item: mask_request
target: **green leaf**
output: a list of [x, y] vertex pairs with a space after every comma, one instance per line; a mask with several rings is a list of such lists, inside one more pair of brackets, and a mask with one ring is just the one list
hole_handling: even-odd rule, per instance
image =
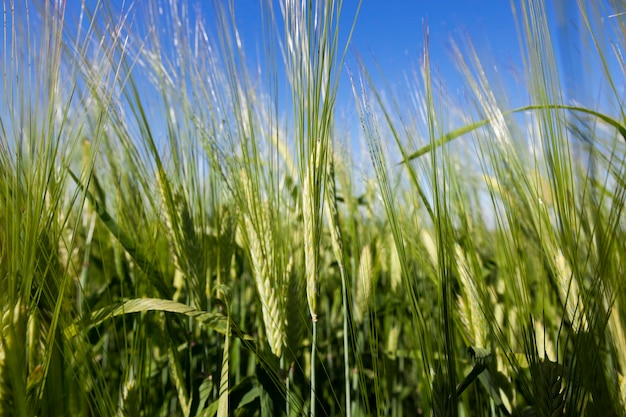
[[[205, 378], [201, 384], [199, 388], [199, 408], [204, 407], [211, 394], [213, 387], [213, 381], [209, 378]], [[204, 415], [203, 412], [207, 410], [205, 409], [197, 413], [198, 416]]]
[[142, 251], [136, 241], [129, 236], [111, 216], [106, 209], [82, 183], [78, 177], [67, 167], [68, 174], [72, 177], [76, 184], [85, 194], [90, 203], [94, 206], [96, 212], [99, 218], [109, 230], [111, 234], [115, 236], [124, 249], [147, 276], [153, 285], [158, 291], [160, 296], [167, 298], [171, 298], [172, 290], [166, 286], [164, 281], [160, 273], [156, 267]]
[[[507, 115], [534, 110], [542, 110], [555, 109], [568, 110], [576, 112], [588, 114], [597, 118], [616, 129], [626, 142], [626, 126], [622, 124], [618, 121], [606, 115], [584, 107], [553, 104], [548, 105], [534, 105], [526, 106], [503, 113]], [[400, 164], [408, 162], [432, 151], [462, 136], [490, 123], [490, 119], [486, 119], [473, 123], [451, 131], [421, 148], [417, 151], [407, 156]]]
[[[93, 313], [91, 318], [92, 322], [89, 328], [102, 324], [103, 322], [112, 318], [128, 314], [151, 311], [157, 311], [183, 314], [189, 317], [219, 333], [226, 334], [228, 327], [228, 322], [226, 317], [219, 313], [212, 313], [200, 310], [190, 306], [170, 300], [150, 298], [140, 298], [124, 301], [104, 308]], [[78, 333], [78, 325], [74, 324], [65, 331], [67, 337], [71, 337]], [[236, 335], [241, 338], [249, 338], [237, 330]]]

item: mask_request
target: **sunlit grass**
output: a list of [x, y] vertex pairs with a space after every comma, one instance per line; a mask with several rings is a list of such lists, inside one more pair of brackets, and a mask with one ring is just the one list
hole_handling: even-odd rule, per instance
[[[61, 4], [20, 2], [7, 12], [3, 28], [0, 197], [0, 415], [262, 415], [436, 415], [626, 415], [626, 345], [623, 288], [626, 124], [621, 87], [625, 74], [612, 70], [622, 57], [624, 26], [618, 11], [578, 4], [589, 45], [584, 57], [598, 65], [605, 83], [597, 102], [568, 102], [556, 62], [543, 2], [527, 0], [516, 9], [523, 55], [526, 104], [512, 109], [488, 77], [470, 41], [453, 42], [452, 51], [468, 92], [466, 103], [455, 102], [440, 86], [430, 61], [428, 29], [418, 71], [404, 80], [406, 97], [388, 96], [389, 84], [376, 85], [364, 65], [349, 76], [372, 169], [356, 169], [334, 116], [347, 45], [339, 42], [339, 26], [352, 27], [355, 16], [341, 15], [341, 2], [268, 2], [263, 9], [262, 70], [249, 66], [250, 45], [242, 45], [231, 7], [215, 1], [215, 22], [191, 21], [185, 4], [152, 2], [114, 11], [99, 3], [68, 23]], [[286, 85], [276, 78], [286, 73]], [[609, 25], [599, 25], [610, 14]]]

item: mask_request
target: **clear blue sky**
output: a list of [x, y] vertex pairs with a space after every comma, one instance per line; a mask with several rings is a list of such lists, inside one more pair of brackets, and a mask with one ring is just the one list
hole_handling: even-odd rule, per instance
[[[461, 39], [468, 34], [483, 59], [505, 75], [513, 70], [521, 70], [518, 34], [510, 0], [364, 0], [361, 5], [348, 62], [349, 67], [356, 70], [353, 58], [355, 50], [359, 52], [370, 69], [374, 70], [374, 56], [388, 80], [402, 82], [403, 74], [419, 62], [424, 44], [423, 29], [427, 23], [430, 33], [430, 50], [433, 69], [439, 72], [453, 94], [462, 84], [452, 61], [449, 47], [451, 38]], [[581, 81], [581, 58], [577, 31], [582, 25], [579, 18], [575, 0], [546, 0], [549, 21], [554, 31], [556, 45], [561, 48], [557, 56], [567, 67], [565, 76]], [[262, 48], [260, 35], [263, 27], [260, 17], [260, 4], [267, 0], [234, 0], [238, 26], [250, 58], [254, 58]], [[127, 9], [129, 4], [136, 3], [135, 24], [139, 26], [147, 24], [142, 13], [153, 0], [113, 0], [104, 2], [114, 10]], [[190, 0], [186, 2], [192, 14], [199, 10], [210, 29], [214, 17], [214, 2], [210, 0]], [[359, 0], [343, 0], [343, 35], [348, 31]], [[77, 19], [82, 1], [70, 0], [66, 2], [68, 22]], [[87, 7], [94, 7], [96, 0], [85, 0]], [[169, 0], [155, 0], [168, 8]], [[272, 0], [279, 13], [279, 0]], [[178, 4], [183, 4], [183, 0], [171, 0]], [[518, 7], [521, 0], [512, 0]], [[225, 4], [227, 0], [216, 0]]]
[[496, 60], [506, 59], [510, 54], [516, 54], [518, 47], [516, 31], [509, 1], [487, 1], [483, 0], [445, 1], [432, 0], [412, 1], [393, 0], [383, 3], [376, 1], [365, 1], [361, 9], [353, 44], [364, 55], [373, 55], [383, 68], [388, 77], [399, 79], [404, 71], [412, 64], [417, 63], [424, 46], [424, 27], [428, 24], [430, 37], [430, 50], [433, 66], [439, 68], [446, 79], [454, 72], [451, 67], [449, 46], [451, 37], [459, 38], [466, 33], [470, 35], [480, 52], [492, 54]]
[[[460, 35], [465, 31], [470, 34], [477, 44], [486, 49], [490, 43], [494, 53], [504, 56], [518, 49], [517, 36], [510, 3], [505, 0], [451, 0], [447, 1], [431, 0], [364, 0], [361, 5], [355, 32], [352, 39], [352, 46], [365, 56], [373, 54], [385, 69], [391, 71], [390, 75], [418, 59], [423, 47], [423, 28], [426, 22], [430, 29], [431, 51], [437, 59], [447, 54], [446, 47], [451, 35]], [[259, 12], [258, 1], [254, 0], [236, 2], [239, 27], [247, 43], [254, 43], [262, 27], [257, 17]], [[344, 34], [348, 29], [357, 6], [358, 0], [344, 0], [343, 5]]]
[[[497, 77], [505, 83], [513, 83], [514, 73], [523, 74], [517, 25], [510, 0], [364, 0], [361, 5], [348, 59], [348, 68], [356, 72], [353, 53], [358, 51], [372, 72], [376, 72], [374, 58], [381, 67], [387, 79], [397, 87], [402, 88], [405, 73], [418, 64], [424, 47], [424, 27], [428, 24], [430, 36], [430, 51], [433, 70], [439, 74], [452, 94], [462, 94], [464, 85], [455, 67], [450, 48], [450, 39], [459, 40], [469, 36], [489, 72], [498, 69]], [[569, 90], [565, 93], [577, 98], [588, 95], [594, 82], [584, 68], [585, 51], [581, 51], [580, 32], [582, 25], [575, 0], [545, 0], [546, 7], [563, 79]], [[259, 16], [259, 0], [239, 0], [235, 1], [238, 25], [248, 51], [253, 55], [261, 42], [259, 36], [262, 26]], [[359, 0], [344, 0], [343, 7], [344, 36], [348, 31]], [[350, 95], [346, 74], [344, 70], [342, 94]], [[514, 94], [519, 91], [519, 86], [504, 84]], [[212, 6], [202, 8], [210, 20]], [[514, 0], [515, 5], [519, 9], [520, 0]], [[521, 96], [518, 105], [525, 100]]]
[[[519, 40], [510, 0], [363, 0], [352, 42], [352, 49], [358, 51], [369, 63], [374, 56], [389, 79], [401, 79], [403, 72], [419, 61], [423, 46], [423, 28], [427, 23], [430, 31], [430, 49], [433, 66], [441, 71], [443, 78], [455, 86], [455, 72], [450, 58], [449, 41], [451, 37], [458, 39], [469, 35], [482, 56], [506, 70], [511, 63], [515, 66], [519, 65]], [[260, 3], [267, 0], [235, 0], [238, 27], [250, 56], [254, 55], [261, 45], [260, 34], [263, 28], [260, 17]], [[562, 32], [563, 38], [555, 38], [557, 44], [572, 43], [576, 36], [576, 27], [580, 25], [574, 0], [546, 0], [549, 20], [556, 33], [558, 28], [567, 28], [570, 32]], [[209, 26], [213, 19], [213, 0], [191, 0], [186, 2], [192, 13], [199, 9]], [[343, 0], [343, 11], [344, 35], [348, 31], [358, 0]], [[135, 17], [137, 23], [143, 24], [141, 13], [152, 0], [135, 0], [139, 12]], [[77, 16], [81, 1], [69, 0], [67, 6], [69, 16]], [[134, 0], [115, 0], [106, 2], [115, 9], [127, 8]], [[94, 6], [97, 0], [85, 0], [89, 8]], [[563, 4], [559, 13], [555, 13], [555, 4]], [[170, 0], [156, 0], [167, 5]], [[274, 0], [277, 13], [279, 0]], [[172, 0], [180, 4], [183, 0]], [[521, 0], [514, 0], [518, 6]]]
[[[418, 64], [424, 47], [424, 27], [428, 24], [430, 35], [430, 51], [434, 69], [440, 71], [443, 79], [454, 89], [461, 84], [451, 59], [450, 44], [451, 37], [458, 39], [468, 33], [479, 53], [506, 67], [512, 58], [515, 65], [520, 65], [517, 33], [510, 2], [506, 0], [386, 0], [364, 0], [361, 5], [348, 59], [348, 67], [355, 72], [354, 53], [358, 52], [371, 70], [375, 72], [375, 60], [381, 67], [387, 80], [401, 83], [405, 73]], [[259, 16], [259, 0], [236, 1], [236, 12], [244, 42], [252, 51], [256, 50], [255, 43], [259, 42], [258, 35], [262, 28]], [[343, 35], [347, 34], [359, 0], [344, 0], [343, 5]]]
[[[430, 51], [433, 70], [440, 75], [452, 95], [463, 94], [463, 84], [455, 68], [449, 47], [451, 38], [462, 39], [467, 35], [471, 38], [488, 71], [498, 68], [498, 76], [507, 83], [511, 82], [513, 71], [522, 72], [517, 28], [511, 8], [511, 2], [507, 0], [364, 0], [361, 6], [347, 62], [352, 71], [357, 72], [354, 58], [356, 50], [363, 57], [370, 71], [376, 73], [374, 57], [392, 86], [401, 89], [404, 84], [404, 74], [419, 63], [424, 45], [424, 26], [428, 24], [430, 35]], [[596, 92], [598, 74], [596, 70], [583, 68], [587, 63], [580, 43], [578, 30], [582, 26], [574, 0], [545, 0], [548, 7], [548, 18], [554, 34], [553, 40], [558, 48], [557, 57], [563, 65], [561, 75], [567, 86], [567, 94], [579, 98]], [[262, 48], [261, 34], [263, 29], [260, 13], [260, 3], [265, 0], [235, 0], [238, 27], [249, 57], [253, 62], [258, 58], [257, 54]], [[189, 0], [188, 4], [192, 13], [200, 11], [210, 30], [214, 17], [212, 0]], [[342, 35], [346, 37], [359, 0], [344, 0]], [[137, 6], [133, 15], [136, 27], [144, 26], [148, 23], [144, 14], [152, 0], [136, 0]], [[77, 21], [82, 1], [77, 0], [67, 0], [67, 23]], [[351, 98], [347, 74], [343, 71], [340, 105]], [[114, 0], [106, 3], [114, 10], [127, 9], [132, 0]], [[515, 85], [506, 83], [505, 87], [513, 96], [520, 91]], [[88, 8], [97, 4], [96, 0], [84, 0]], [[18, 12], [24, 9], [22, 2], [17, 0]], [[525, 103], [523, 96], [511, 98], [518, 99], [517, 104]], [[167, 7], [170, 0], [155, 0]], [[622, 71], [616, 67], [615, 75], [619, 75]], [[279, 13], [278, 0], [273, 0]], [[183, 0], [171, 0], [179, 5]], [[558, 4], [563, 5], [557, 14]], [[34, 35], [38, 29], [34, 23]], [[519, 4], [521, 0], [514, 0], [515, 4]]]

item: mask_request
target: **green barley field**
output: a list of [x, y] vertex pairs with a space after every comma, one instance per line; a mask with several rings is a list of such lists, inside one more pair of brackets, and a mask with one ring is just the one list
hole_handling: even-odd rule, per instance
[[[358, 25], [359, 16], [341, 12], [341, 1], [265, 1], [262, 16], [264, 32], [256, 49], [247, 51], [240, 42], [230, 3], [215, 1], [213, 20], [190, 20], [175, 2], [149, 1], [130, 3], [118, 14], [99, 1], [83, 8], [78, 20], [66, 18], [63, 1], [4, 1], [0, 126], [0, 416], [626, 416], [626, 137], [625, 82], [626, 5], [621, 1], [567, 3], [581, 14], [582, 59], [596, 64], [603, 88], [589, 102], [566, 101], [543, 0], [524, 0], [514, 5], [521, 45], [523, 91], [509, 92], [484, 69], [490, 64], [479, 58], [470, 40], [458, 40], [450, 47], [467, 92], [465, 102], [452, 100], [429, 60], [428, 29], [423, 27], [424, 52], [402, 86], [408, 96], [392, 95], [383, 74], [364, 64], [346, 71], [345, 58], [355, 55], [340, 32]], [[338, 100], [340, 80], [353, 86], [351, 101]], [[264, 60], [263, 72], [249, 66], [247, 58], [257, 52]], [[508, 93], [524, 98], [522, 108], [509, 105]], [[347, 122], [338, 116], [343, 109], [356, 116]], [[206, 37], [206, 27], [217, 28], [218, 37]], [[362, 153], [368, 154], [367, 167], [356, 163]], [[169, 24], [156, 26], [161, 11]]]

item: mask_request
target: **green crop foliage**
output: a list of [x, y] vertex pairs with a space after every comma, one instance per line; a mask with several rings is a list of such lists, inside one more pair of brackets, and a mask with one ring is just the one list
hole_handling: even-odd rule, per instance
[[[622, 3], [576, 4], [583, 23], [584, 59], [596, 65], [604, 84], [596, 102], [567, 102], [542, 0], [525, 0], [514, 5], [521, 45], [524, 105], [511, 106], [496, 80], [489, 79], [471, 41], [453, 41], [451, 50], [465, 83], [466, 102], [455, 102], [442, 88], [430, 61], [428, 29], [424, 27], [424, 50], [417, 70], [403, 81], [403, 94], [393, 95], [391, 79], [376, 85], [375, 68], [344, 69], [350, 40], [338, 35], [358, 26], [358, 15], [342, 14], [342, 1], [263, 1], [263, 35], [257, 46], [240, 43], [233, 2], [214, 1], [214, 20], [191, 20], [186, 4], [157, 0], [129, 3], [114, 12], [105, 2], [84, 3], [79, 16], [68, 19], [63, 2], [18, 1], [4, 4], [0, 128], [0, 416], [417, 416], [626, 416], [626, 222], [626, 117], [623, 90], [626, 29]], [[355, 142], [336, 114], [341, 76], [348, 75], [370, 165], [357, 168]], [[253, 50], [262, 58], [261, 71], [249, 66]]]

